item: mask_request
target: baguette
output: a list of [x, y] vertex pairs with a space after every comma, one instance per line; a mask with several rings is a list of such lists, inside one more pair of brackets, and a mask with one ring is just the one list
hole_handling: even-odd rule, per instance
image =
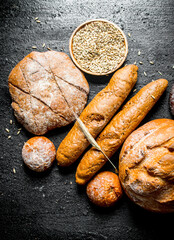
[[[106, 154], [110, 158], [117, 150], [132, 131], [137, 127], [157, 101], [167, 87], [168, 81], [164, 79], [160, 79], [155, 81], [148, 84], [144, 87], [132, 98], [126, 104], [123, 108], [111, 121], [101, 133], [96, 140], [98, 144]], [[96, 172], [105, 164], [107, 160], [101, 152], [92, 147], [83, 157], [80, 162], [77, 168], [76, 175], [76, 182], [82, 185], [89, 181]]]
[[[113, 116], [118, 109], [124, 101], [137, 81], [137, 73], [138, 67], [134, 65], [128, 65], [117, 71], [112, 77], [109, 83], [102, 91], [97, 94], [94, 98], [83, 111], [80, 116], [80, 118], [88, 129], [91, 135], [95, 138], [102, 130]], [[78, 159], [85, 149], [89, 146], [89, 142], [82, 131], [77, 122], [75, 124], [58, 148], [56, 156], [58, 165], [63, 166], [69, 166]]]

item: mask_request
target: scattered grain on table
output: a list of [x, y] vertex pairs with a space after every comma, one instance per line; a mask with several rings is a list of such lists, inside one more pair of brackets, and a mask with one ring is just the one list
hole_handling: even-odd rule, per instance
[[11, 131], [7, 128], [5, 128], [6, 132], [10, 133], [9, 132]]

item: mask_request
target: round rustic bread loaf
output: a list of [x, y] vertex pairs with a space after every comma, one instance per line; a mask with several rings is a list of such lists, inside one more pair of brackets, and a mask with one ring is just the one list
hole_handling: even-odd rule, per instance
[[47, 52], [32, 52], [16, 65], [9, 75], [9, 89], [12, 99], [12, 106], [14, 110], [14, 113], [18, 121], [30, 132], [37, 135], [44, 135], [46, 132], [55, 128], [64, 126], [72, 122], [75, 119], [69, 105], [77, 115], [80, 115], [87, 101], [87, 96], [89, 92], [89, 86], [84, 76], [78, 68], [77, 69], [70, 59], [65, 53], [53, 51], [49, 51]]
[[149, 122], [139, 128], [130, 135], [125, 142], [123, 146], [120, 154], [119, 163], [119, 177], [123, 187], [125, 191], [129, 198], [142, 207], [149, 210], [157, 212], [174, 212], [174, 120], [166, 119], [158, 119]]

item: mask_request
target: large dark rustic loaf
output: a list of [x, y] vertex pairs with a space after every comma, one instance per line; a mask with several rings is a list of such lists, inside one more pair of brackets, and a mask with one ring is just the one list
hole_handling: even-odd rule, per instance
[[74, 65], [66, 53], [52, 51], [42, 52], [44, 53], [33, 52], [26, 56], [23, 60], [19, 62], [9, 75], [9, 88], [12, 98], [12, 106], [14, 110], [14, 113], [18, 121], [30, 132], [37, 135], [41, 135], [54, 128], [64, 126], [72, 122], [75, 118], [64, 97], [66, 98], [69, 104], [77, 115], [80, 115], [87, 101], [87, 97], [89, 90], [88, 84], [83, 74]]
[[[134, 65], [129, 65], [124, 67], [116, 72], [112, 77], [109, 83], [102, 91], [97, 94], [94, 98], [83, 111], [80, 116], [80, 118], [86, 126], [93, 137], [95, 138], [101, 131], [109, 121], [124, 101], [130, 92], [137, 80], [137, 73], [138, 67]], [[83, 133], [77, 122], [76, 122], [71, 130], [62, 142], [59, 147], [57, 151], [57, 159], [58, 165], [63, 166], [67, 166], [71, 164], [78, 159], [85, 149], [89, 146], [89, 142]]]
[[139, 128], [130, 135], [126, 140], [123, 146], [120, 154], [119, 163], [119, 176], [123, 187], [125, 191], [129, 198], [142, 207], [152, 211], [163, 212], [174, 212], [174, 120], [166, 119], [158, 119], [149, 122]]
[[[116, 151], [121, 145], [131, 132], [137, 127], [157, 101], [164, 91], [168, 85], [168, 81], [164, 79], [160, 79], [155, 81], [148, 84], [144, 87], [129, 101], [126, 104], [123, 108], [111, 121], [100, 134], [97, 139], [98, 144], [106, 154], [110, 158]], [[84, 184], [105, 164], [107, 160], [102, 153], [93, 147], [84, 155], [84, 156], [78, 166], [76, 174], [76, 182], [79, 184]]]

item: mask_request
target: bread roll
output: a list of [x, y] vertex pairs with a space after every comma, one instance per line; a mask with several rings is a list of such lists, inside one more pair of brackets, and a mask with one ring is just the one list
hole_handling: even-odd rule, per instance
[[47, 138], [43, 136], [36, 137], [30, 138], [24, 145], [22, 151], [22, 157], [25, 164], [32, 170], [38, 172], [42, 172], [48, 169], [52, 165], [56, 155], [56, 150], [54, 144]]
[[107, 171], [105, 171], [98, 174], [88, 183], [86, 192], [90, 200], [95, 204], [101, 207], [108, 207], [112, 206], [121, 198], [122, 194], [122, 190], [120, 182], [118, 177], [115, 173]]
[[136, 130], [127, 138], [122, 148], [119, 159], [119, 175], [123, 188], [130, 199], [140, 206], [146, 209], [157, 212], [174, 212], [174, 120], [166, 119], [158, 119], [149, 122]]
[[[130, 92], [137, 80], [137, 73], [138, 67], [134, 65], [129, 65], [124, 67], [116, 72], [112, 77], [108, 85], [100, 92], [99, 92], [83, 111], [80, 116], [80, 118], [86, 126], [93, 137], [95, 138], [101, 131], [109, 121], [124, 101]], [[58, 165], [63, 166], [68, 166], [77, 160], [83, 152], [89, 145], [89, 143], [82, 131], [77, 122], [75, 124], [58, 148], [56, 157]]]
[[[164, 91], [168, 85], [168, 81], [164, 79], [160, 79], [155, 81], [148, 84], [144, 87], [129, 101], [126, 104], [123, 108], [110, 122], [100, 134], [96, 140], [98, 144], [106, 154], [110, 158], [117, 150], [132, 131], [137, 127], [157, 101]], [[79, 164], [77, 168], [76, 175], [76, 182], [79, 184], [84, 184], [105, 164], [107, 160], [102, 153], [93, 147], [92, 147], [83, 157]]]
[[[67, 100], [69, 104], [77, 115], [80, 115], [86, 103], [89, 90], [88, 82], [78, 68], [76, 68], [70, 59], [67, 54], [61, 52], [50, 51], [46, 52], [32, 52], [16, 65], [9, 75], [8, 84], [9, 82], [9, 89], [12, 99], [12, 106], [14, 110], [14, 113], [18, 121], [30, 132], [36, 135], [44, 135], [46, 132], [55, 128], [64, 126], [75, 120], [75, 118], [66, 101]], [[66, 97], [66, 100], [63, 98]]]

